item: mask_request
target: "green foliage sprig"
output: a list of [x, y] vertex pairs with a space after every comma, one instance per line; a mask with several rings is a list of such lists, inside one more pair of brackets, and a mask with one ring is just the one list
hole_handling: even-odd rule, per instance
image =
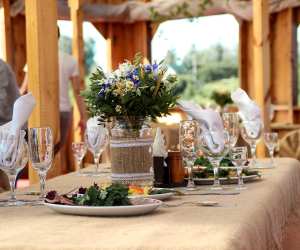
[[96, 184], [86, 189], [83, 195], [77, 195], [77, 194], [72, 197], [73, 202], [77, 205], [92, 206], [119, 206], [130, 205], [130, 202], [128, 196], [128, 187], [124, 185], [118, 184], [113, 184], [105, 188], [101, 188], [97, 185]]

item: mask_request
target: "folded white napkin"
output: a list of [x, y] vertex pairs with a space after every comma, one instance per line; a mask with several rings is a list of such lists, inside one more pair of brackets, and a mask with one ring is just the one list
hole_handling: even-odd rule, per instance
[[[12, 156], [17, 149], [19, 138], [20, 131], [25, 124], [28, 120], [34, 108], [36, 103], [35, 99], [31, 93], [22, 96], [17, 99], [14, 104], [12, 120], [4, 125], [0, 126], [1, 154], [6, 154], [6, 159], [12, 159]], [[8, 160], [6, 160], [6, 164], [8, 164]]]
[[160, 157], [167, 158], [168, 154], [165, 144], [165, 140], [162, 134], [161, 129], [162, 128], [157, 128], [156, 133], [156, 134], [153, 145], [153, 156], [156, 157]]
[[239, 88], [238, 89], [231, 93], [231, 97], [234, 103], [238, 106], [239, 110], [239, 114], [243, 121], [243, 123], [245, 127], [248, 134], [258, 134], [260, 130], [262, 125], [261, 110], [259, 106], [252, 100], [249, 97], [245, 91]]
[[198, 105], [192, 102], [186, 101], [179, 101], [178, 103], [183, 111], [184, 111], [197, 121], [199, 121], [202, 132], [208, 146], [213, 153], [218, 153], [223, 151], [225, 142], [224, 131], [224, 127], [222, 119], [219, 113], [209, 108], [203, 109]]
[[87, 133], [87, 138], [89, 145], [95, 149], [96, 150], [98, 150], [101, 145], [102, 144], [107, 140], [108, 132], [107, 128], [102, 125], [99, 125], [99, 117], [92, 117], [88, 119], [87, 124], [86, 135]]
[[35, 99], [31, 93], [28, 93], [28, 94], [21, 96], [15, 101], [14, 105], [13, 114], [10, 131], [13, 134], [17, 134], [20, 130], [25, 124], [28, 120], [36, 104], [36, 103]]
[[242, 119], [242, 120], [246, 121], [261, 120], [261, 111], [259, 106], [252, 100], [249, 97], [245, 91], [239, 88], [238, 89], [232, 92], [231, 94], [231, 98], [236, 105], [238, 106], [240, 115]]

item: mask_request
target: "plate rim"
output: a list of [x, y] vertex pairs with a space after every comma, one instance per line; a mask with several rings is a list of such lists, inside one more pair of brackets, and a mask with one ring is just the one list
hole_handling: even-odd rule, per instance
[[44, 205], [50, 207], [61, 207], [68, 208], [81, 209], [83, 208], [87, 210], [104, 209], [108, 209], [115, 210], [121, 208], [146, 207], [153, 205], [161, 206], [163, 202], [160, 200], [150, 198], [140, 197], [133, 197], [136, 198], [141, 198], [147, 200], [151, 200], [155, 202], [151, 203], [134, 205], [116, 206], [89, 206], [71, 205], [59, 204], [51, 203], [44, 201]]

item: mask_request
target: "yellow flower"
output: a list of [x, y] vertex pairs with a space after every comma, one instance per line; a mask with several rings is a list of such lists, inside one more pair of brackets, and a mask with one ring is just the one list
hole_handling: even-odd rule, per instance
[[126, 88], [127, 91], [132, 90], [134, 86], [133, 82], [129, 81], [127, 81], [125, 82]]
[[119, 105], [118, 104], [115, 108], [115, 109], [117, 113], [121, 113], [122, 109], [123, 108]]

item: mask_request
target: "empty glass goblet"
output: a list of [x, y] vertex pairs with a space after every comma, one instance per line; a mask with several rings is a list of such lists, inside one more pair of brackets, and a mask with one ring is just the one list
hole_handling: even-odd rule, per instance
[[[19, 135], [17, 136], [8, 135], [8, 134], [5, 135], [2, 133], [0, 141], [0, 168], [5, 172], [8, 177], [10, 185], [11, 190], [9, 199], [6, 203], [1, 203], [1, 206], [21, 206], [25, 204], [25, 202], [16, 199], [15, 189], [16, 185], [16, 179], [20, 171], [24, 168], [28, 161], [28, 146], [24, 138], [26, 133], [24, 131], [20, 131]], [[13, 145], [13, 147], [10, 146]]]
[[33, 169], [37, 171], [40, 181], [40, 200], [43, 201], [45, 196], [45, 188], [47, 171], [50, 169], [52, 163], [53, 157], [53, 137], [52, 133], [51, 128], [47, 127], [43, 127], [39, 128], [31, 128], [29, 131], [29, 147], [30, 157]]
[[239, 116], [237, 112], [230, 112], [228, 113], [223, 113], [222, 118], [223, 116], [224, 127], [227, 132], [228, 132], [230, 140], [230, 146], [231, 148], [235, 147], [236, 144], [239, 136]]
[[73, 142], [72, 145], [72, 149], [74, 156], [75, 160], [76, 160], [79, 171], [80, 176], [82, 173], [83, 166], [82, 165], [82, 161], [87, 151], [87, 147], [85, 142]]
[[238, 185], [237, 189], [239, 190], [246, 189], [246, 188], [244, 185], [242, 174], [244, 164], [247, 162], [247, 151], [248, 153], [247, 147], [236, 147], [232, 148], [230, 153], [233, 164], [235, 165], [237, 169]]
[[95, 173], [92, 174], [96, 176], [102, 173], [99, 173], [99, 163], [100, 157], [102, 153], [105, 149], [109, 141], [109, 132], [105, 125], [105, 123], [100, 123], [96, 126], [93, 126], [87, 127], [85, 135], [85, 139], [88, 149], [90, 150], [94, 157], [94, 162], [96, 166]]
[[241, 133], [242, 137], [245, 141], [245, 142], [249, 144], [251, 151], [251, 155], [252, 159], [251, 163], [252, 167], [256, 167], [256, 148], [257, 144], [259, 141], [263, 130], [263, 126], [262, 122], [254, 121], [243, 121], [241, 129]]
[[195, 186], [193, 178], [193, 168], [194, 162], [196, 158], [197, 144], [199, 130], [199, 126], [197, 121], [191, 120], [184, 120], [186, 121], [181, 121], [180, 126], [179, 140], [180, 144], [180, 149], [183, 159], [183, 161], [187, 167], [188, 171], [188, 183], [186, 189], [189, 190], [195, 190]]
[[[221, 190], [223, 189], [220, 183], [219, 176], [219, 169], [221, 160], [227, 155], [230, 149], [230, 139], [227, 131], [221, 131], [223, 132], [208, 130], [210, 131], [206, 131], [202, 130], [199, 137], [199, 145], [201, 149], [205, 155], [209, 160], [211, 163], [213, 167], [214, 177], [214, 183], [211, 189], [214, 190]], [[217, 142], [216, 138], [218, 138], [219, 144], [217, 144]]]
[[271, 167], [274, 167], [274, 153], [276, 146], [277, 148], [278, 142], [278, 133], [272, 132], [268, 133], [264, 133], [264, 140], [266, 145], [268, 149], [271, 160]]

